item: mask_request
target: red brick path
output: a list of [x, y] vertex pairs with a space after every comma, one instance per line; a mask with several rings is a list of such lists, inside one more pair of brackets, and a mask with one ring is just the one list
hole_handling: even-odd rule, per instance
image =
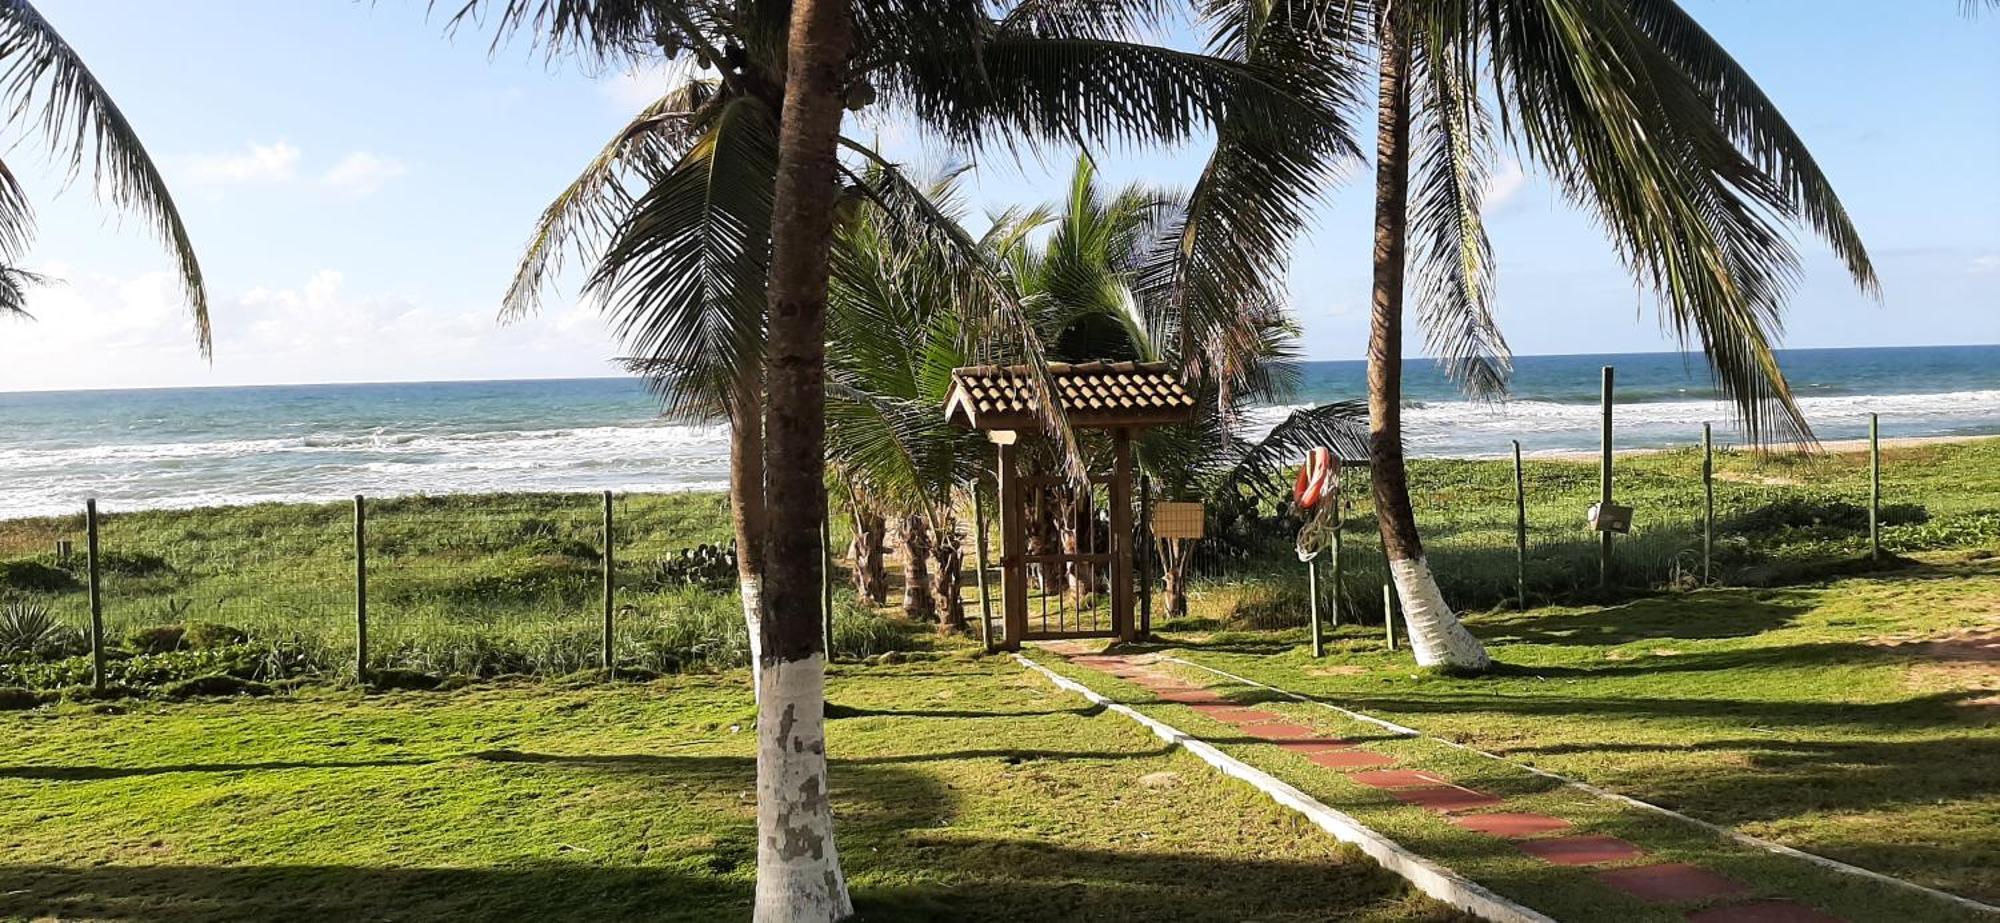
[[[1613, 836], [1563, 833], [1573, 826], [1560, 818], [1534, 813], [1500, 811], [1460, 813], [1505, 806], [1505, 799], [1455, 784], [1442, 775], [1410, 768], [1384, 769], [1397, 763], [1395, 758], [1286, 720], [1282, 715], [1233, 703], [1215, 690], [1186, 683], [1138, 659], [1111, 655], [1070, 657], [1072, 663], [1116, 676], [1147, 689], [1159, 700], [1188, 706], [1203, 716], [1237, 728], [1244, 738], [1225, 743], [1258, 742], [1297, 752], [1318, 766], [1346, 774], [1348, 780], [1379, 789], [1404, 802], [1443, 814], [1464, 829], [1508, 840], [1525, 853], [1556, 865], [1585, 867], [1638, 862], [1648, 857], [1641, 847]], [[1592, 876], [1606, 886], [1644, 902], [1660, 904], [1715, 904], [1687, 914], [1690, 923], [1841, 923], [1840, 919], [1799, 903], [1782, 900], [1745, 900], [1754, 893], [1746, 885], [1699, 867], [1681, 863], [1628, 864], [1596, 871]]]

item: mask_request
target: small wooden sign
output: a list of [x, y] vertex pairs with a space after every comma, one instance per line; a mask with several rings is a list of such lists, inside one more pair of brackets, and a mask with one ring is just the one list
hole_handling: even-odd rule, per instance
[[1171, 539], [1198, 539], [1204, 537], [1205, 509], [1201, 502], [1161, 502], [1153, 505], [1152, 530], [1155, 537]]

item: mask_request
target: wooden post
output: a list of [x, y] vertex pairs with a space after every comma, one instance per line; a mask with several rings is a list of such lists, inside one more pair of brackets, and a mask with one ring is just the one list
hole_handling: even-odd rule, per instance
[[1712, 424], [1705, 422], [1703, 426], [1702, 442], [1703, 450], [1702, 476], [1704, 492], [1704, 508], [1702, 554], [1702, 585], [1711, 585], [1712, 577], [1714, 514], [1713, 461]]
[[1881, 560], [1880, 519], [1881, 497], [1881, 463], [1879, 433], [1879, 415], [1871, 412], [1869, 428], [1870, 480], [1869, 537], [1871, 561]]
[[101, 693], [107, 688], [105, 653], [105, 633], [102, 608], [99, 527], [97, 504], [95, 498], [86, 500], [87, 568], [87, 581], [89, 616], [89, 639], [92, 661], [92, 680], [94, 690]]
[[[831, 507], [821, 519], [820, 534], [822, 557], [822, 569], [821, 592], [823, 648], [829, 661], [833, 657], [834, 638], [833, 571], [834, 553], [831, 541]], [[949, 602], [939, 601], [945, 605]]]
[[1013, 431], [991, 431], [988, 438], [996, 443], [999, 473], [998, 499], [1002, 536], [1001, 560], [1004, 645], [1006, 650], [1019, 651], [1027, 627], [1027, 596], [1023, 517], [1021, 491], [1016, 469], [1018, 452]]
[[1394, 606], [1392, 588], [1390, 583], [1384, 582], [1382, 589], [1382, 599], [1388, 649], [1393, 652], [1397, 650], [1397, 640], [1394, 619]]
[[1152, 638], [1151, 623], [1153, 592], [1153, 579], [1152, 566], [1156, 543], [1152, 530], [1152, 495], [1149, 477], [1142, 473], [1140, 477], [1139, 514], [1140, 518], [1138, 531], [1141, 543], [1136, 547], [1138, 571], [1137, 584], [1139, 627], [1140, 638]]
[[1515, 526], [1517, 609], [1526, 610], [1525, 574], [1527, 553], [1527, 524], [1525, 503], [1524, 474], [1520, 440], [1512, 440], [1516, 513]]
[[1109, 491], [1109, 516], [1112, 590], [1111, 598], [1114, 632], [1119, 641], [1128, 642], [1137, 639], [1134, 606], [1132, 535], [1132, 484], [1131, 429], [1121, 428], [1113, 432], [1113, 469]]
[[[1602, 383], [1601, 404], [1602, 408], [1600, 484], [1601, 490], [1600, 509], [1611, 506], [1613, 499], [1613, 412], [1614, 367], [1605, 365], [1602, 370]], [[1600, 530], [1599, 562], [1600, 566], [1600, 588], [1607, 589], [1611, 586], [1613, 533], [1608, 530]]]
[[1344, 511], [1340, 487], [1336, 484], [1334, 494], [1331, 501], [1334, 505], [1333, 514], [1335, 519], [1331, 545], [1331, 580], [1332, 586], [1330, 616], [1331, 625], [1336, 628], [1341, 624], [1340, 611], [1343, 582], [1343, 563], [1342, 559], [1343, 541]]
[[602, 495], [603, 506], [602, 513], [602, 661], [607, 680], [615, 679], [615, 632], [614, 609], [615, 582], [614, 561], [614, 528], [613, 493], [607, 489]]
[[1317, 561], [1316, 557], [1306, 562], [1308, 580], [1310, 635], [1313, 657], [1319, 658], [1324, 656], [1324, 642], [1321, 630], [1320, 605], [1320, 594], [1317, 577]]
[[365, 498], [361, 495], [355, 495], [353, 502], [353, 530], [355, 565], [354, 577], [355, 591], [355, 614], [357, 634], [356, 649], [357, 681], [365, 686], [368, 676], [367, 595], [366, 515]]
[[988, 523], [982, 498], [976, 486], [973, 493], [976, 532], [975, 545], [977, 583], [981, 615], [981, 641], [984, 650], [989, 653], [993, 652], [992, 627], [992, 610], [988, 579], [989, 562], [988, 557]]

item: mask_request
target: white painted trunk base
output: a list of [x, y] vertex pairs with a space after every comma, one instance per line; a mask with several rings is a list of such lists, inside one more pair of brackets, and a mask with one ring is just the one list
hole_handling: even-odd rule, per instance
[[1445, 601], [1426, 560], [1417, 558], [1391, 560], [1390, 569], [1401, 605], [1415, 659], [1420, 666], [1439, 666], [1478, 671], [1487, 669], [1492, 661], [1483, 646], [1457, 618]]
[[757, 808], [758, 816], [758, 860], [754, 920], [758, 923], [832, 923], [852, 916], [853, 909], [835, 849], [824, 743], [824, 657], [816, 655], [803, 660], [777, 662], [761, 671], [758, 734]]
[[761, 579], [756, 577], [739, 576], [739, 590], [747, 629], [754, 694], [761, 703], [763, 693], [762, 684]]

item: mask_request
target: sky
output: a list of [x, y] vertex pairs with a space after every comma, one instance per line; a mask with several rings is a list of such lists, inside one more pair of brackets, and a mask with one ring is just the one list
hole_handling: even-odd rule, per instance
[[[4, 155], [38, 206], [37, 240], [22, 265], [54, 279], [29, 297], [35, 322], [0, 320], [0, 390], [598, 376], [613, 373], [618, 347], [595, 310], [566, 286], [533, 319], [498, 324], [497, 303], [536, 214], [635, 110], [666, 88], [666, 72], [590, 74], [572, 62], [547, 62], [520, 42], [496, 50], [478, 29], [451, 35], [423, 0], [38, 0], [37, 5], [80, 52], [135, 126], [173, 189], [207, 275], [216, 336], [213, 362], [199, 358], [165, 252], [136, 219], [120, 216], [45, 162], [36, 136], [10, 135]], [[1786, 347], [2000, 343], [2000, 14], [1967, 20], [1954, 0], [1685, 0], [1684, 5], [1732, 52], [1783, 109], [1839, 190], [1875, 259], [1885, 288], [1879, 302], [1855, 290], [1822, 245], [1803, 234], [1804, 276], [1789, 309]], [[1517, 355], [1675, 350], [1676, 345], [1594, 226], [1505, 150], [1490, 185], [1487, 215], [1499, 262], [1497, 313]], [[1366, 165], [1356, 164], [1348, 181], [1330, 187], [1294, 257], [1287, 285], [1305, 356], [1356, 359], [1365, 351], [1370, 223]], [[1025, 160], [989, 155], [972, 175], [974, 203], [981, 210], [1056, 198], [1075, 152], [1051, 149]], [[1198, 172], [1203, 150], [1094, 151], [1108, 179], [1184, 185]], [[869, 123], [853, 128], [915, 166], [962, 159], [896, 123]]]

